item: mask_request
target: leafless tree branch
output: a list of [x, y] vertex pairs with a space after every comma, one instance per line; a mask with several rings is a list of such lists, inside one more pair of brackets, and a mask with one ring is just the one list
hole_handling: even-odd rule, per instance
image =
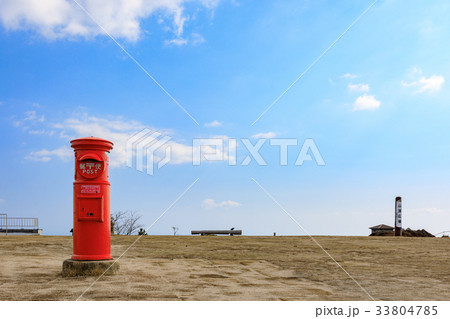
[[111, 227], [115, 234], [122, 235], [132, 235], [136, 233], [140, 228], [145, 226], [139, 222], [139, 221], [142, 216], [138, 215], [135, 211], [119, 211], [111, 214]]

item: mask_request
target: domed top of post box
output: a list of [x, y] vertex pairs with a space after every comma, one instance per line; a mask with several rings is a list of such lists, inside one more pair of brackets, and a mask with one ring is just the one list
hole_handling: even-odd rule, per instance
[[88, 137], [84, 138], [77, 139], [70, 141], [71, 145], [71, 147], [75, 150], [99, 150], [108, 152], [112, 149], [114, 144], [111, 142], [107, 140], [99, 138], [93, 137]]

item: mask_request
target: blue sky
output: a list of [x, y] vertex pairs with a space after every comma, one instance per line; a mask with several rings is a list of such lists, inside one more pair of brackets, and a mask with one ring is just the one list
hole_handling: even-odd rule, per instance
[[[112, 140], [116, 146], [111, 155], [111, 211], [132, 210], [142, 215], [142, 222], [148, 226], [195, 180], [200, 179], [148, 233], [170, 235], [172, 225], [180, 228], [179, 234], [189, 234], [191, 229], [237, 227], [249, 235], [304, 234], [254, 182], [253, 177], [313, 235], [367, 235], [369, 226], [383, 223], [393, 225], [394, 197], [403, 196], [404, 227], [424, 228], [433, 233], [450, 229], [449, 170], [449, 75], [450, 4], [446, 1], [412, 1], [380, 0], [255, 124], [251, 125], [270, 104], [304, 72], [374, 1], [185, 1], [179, 0], [147, 1], [118, 1], [101, 5], [95, 1], [77, 1], [112, 36], [198, 121], [198, 125], [154, 82], [72, 1], [0, 1], [0, 126], [2, 155], [0, 159], [0, 211], [13, 216], [38, 217], [45, 234], [68, 234], [72, 221], [73, 156], [69, 144], [70, 139], [92, 135]], [[256, 141], [258, 136], [298, 139], [300, 145], [289, 149], [289, 166], [279, 166], [279, 150], [266, 142], [260, 151], [269, 165], [228, 166], [227, 161], [205, 162], [195, 167], [188, 160], [194, 138], [222, 137]], [[170, 136], [177, 151], [172, 162], [158, 170], [151, 176], [125, 165], [125, 140], [145, 126]], [[301, 166], [293, 165], [305, 138], [313, 139], [326, 163], [323, 167], [310, 160]], [[236, 161], [240, 163], [249, 154], [239, 142]]]

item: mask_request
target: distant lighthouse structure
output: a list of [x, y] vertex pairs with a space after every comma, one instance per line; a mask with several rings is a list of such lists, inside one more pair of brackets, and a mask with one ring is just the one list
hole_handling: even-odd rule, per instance
[[395, 223], [394, 236], [402, 236], [402, 198], [400, 197], [396, 197], [395, 202]]

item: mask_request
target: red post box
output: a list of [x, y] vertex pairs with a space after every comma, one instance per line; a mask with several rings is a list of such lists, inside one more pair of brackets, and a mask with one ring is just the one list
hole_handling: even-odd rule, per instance
[[74, 150], [75, 156], [75, 180], [73, 184], [73, 252], [72, 260], [107, 260], [112, 259], [110, 251], [110, 236], [111, 232], [110, 217], [110, 184], [108, 178], [108, 154], [113, 147], [113, 143], [104, 139], [89, 137], [77, 139], [71, 141], [71, 146]]

